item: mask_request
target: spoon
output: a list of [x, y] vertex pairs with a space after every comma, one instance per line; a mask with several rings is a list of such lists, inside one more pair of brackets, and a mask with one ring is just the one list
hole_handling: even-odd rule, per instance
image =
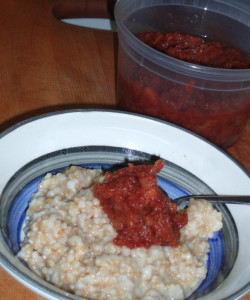
[[185, 196], [174, 199], [172, 199], [172, 202], [176, 203], [178, 206], [182, 206], [182, 207], [186, 206], [191, 199], [203, 199], [208, 201], [212, 203], [229, 204], [239, 204], [250, 205], [250, 196], [240, 195], [187, 195], [189, 196]]

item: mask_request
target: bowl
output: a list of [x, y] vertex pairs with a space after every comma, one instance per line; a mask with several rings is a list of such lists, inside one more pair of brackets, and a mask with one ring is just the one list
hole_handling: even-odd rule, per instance
[[[247, 172], [229, 156], [205, 140], [194, 134], [172, 124], [149, 117], [135, 114], [115, 111], [87, 110], [73, 110], [53, 113], [40, 116], [22, 122], [2, 133], [0, 137], [0, 158], [1, 168], [0, 191], [1, 195], [0, 212], [1, 229], [0, 234], [0, 264], [7, 272], [30, 289], [48, 299], [80, 299], [79, 297], [52, 285], [33, 273], [17, 255], [23, 236], [23, 228], [27, 207], [42, 177], [48, 172], [56, 173], [73, 164], [89, 168], [100, 168], [107, 169], [127, 161], [137, 161], [150, 162], [158, 158], [166, 162], [158, 177], [159, 185], [173, 198], [189, 194], [215, 193], [222, 194], [249, 194], [250, 188], [250, 181]], [[188, 299], [235, 299], [250, 290], [250, 271], [246, 262], [250, 259], [249, 242], [250, 234], [248, 230], [250, 207], [237, 205], [217, 205], [216, 209], [223, 214], [223, 229], [214, 235], [209, 241], [211, 248], [207, 264], [208, 270], [206, 278]]]
[[[118, 31], [119, 42], [117, 80], [117, 98], [120, 109], [140, 113], [151, 116], [177, 124], [202, 136], [223, 148], [229, 147], [238, 139], [250, 115], [250, 69], [248, 56], [248, 65], [246, 69], [228, 69], [219, 64], [215, 67], [209, 66], [208, 62], [201, 61], [205, 65], [201, 65], [196, 61], [184, 61], [185, 56], [180, 59], [158, 51], [156, 40], [161, 41], [159, 47], [165, 51], [166, 45], [164, 34], [170, 34], [170, 45], [177, 37], [176, 33], [200, 37], [209, 42], [216, 41], [237, 49], [246, 54], [250, 55], [250, 43], [248, 37], [250, 33], [250, 5], [242, 1], [204, 0], [192, 1], [178, 0], [180, 1], [164, 0], [149, 1], [117, 0], [115, 8], [115, 15]], [[146, 36], [145, 32], [152, 32], [151, 36]], [[185, 48], [180, 55], [186, 55]], [[213, 51], [211, 61], [215, 62]], [[206, 54], [206, 59], [211, 54]], [[178, 55], [178, 51], [172, 55]]]

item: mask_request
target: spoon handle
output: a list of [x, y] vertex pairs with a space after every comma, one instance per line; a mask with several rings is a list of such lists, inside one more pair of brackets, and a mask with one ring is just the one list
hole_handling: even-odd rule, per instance
[[191, 196], [186, 196], [176, 199], [176, 202], [179, 204], [183, 202], [184, 201], [188, 201], [191, 199], [203, 199], [213, 203], [232, 204], [244, 204], [249, 205], [250, 203], [250, 196], [240, 195], [189, 195]]

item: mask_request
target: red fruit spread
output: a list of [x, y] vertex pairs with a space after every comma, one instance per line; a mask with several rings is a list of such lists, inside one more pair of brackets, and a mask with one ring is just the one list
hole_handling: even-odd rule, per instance
[[[196, 79], [191, 77], [190, 82], [184, 84], [178, 82], [178, 75], [176, 81], [165, 78], [151, 71], [150, 67], [141, 65], [130, 57], [121, 47], [119, 52], [117, 96], [120, 109], [148, 115], [177, 124], [198, 134], [218, 145], [225, 148], [233, 144], [238, 138], [250, 115], [250, 89], [234, 90], [225, 91], [216, 89], [215, 83], [213, 83], [214, 90], [209, 88], [196, 87]], [[142, 32], [136, 35], [143, 42], [157, 50], [175, 58], [196, 64], [227, 69], [241, 69], [250, 68], [250, 57], [241, 53], [237, 50], [226, 46], [219, 42], [210, 42], [198, 37], [176, 33], [165, 34], [157, 32]], [[218, 85], [220, 88], [220, 81]]]
[[236, 49], [227, 46], [219, 42], [209, 41], [199, 37], [180, 33], [169, 33], [165, 34], [160, 32], [141, 32], [136, 36], [142, 41], [153, 48], [170, 56], [181, 60], [201, 65], [212, 67], [232, 69], [241, 69], [250, 68], [250, 57], [243, 54]]
[[114, 243], [119, 246], [125, 246], [131, 249], [141, 247], [148, 248], [152, 245], [169, 246], [175, 247], [179, 245], [180, 233], [180, 229], [186, 225], [188, 221], [187, 212], [177, 213], [177, 209], [176, 204], [172, 203], [167, 195], [162, 192], [158, 186], [156, 174], [161, 170], [164, 164], [162, 161], [156, 161], [155, 165], [145, 165], [135, 166], [129, 163], [128, 168], [122, 169], [114, 173], [107, 173], [104, 183], [98, 184], [94, 187], [94, 195], [99, 199], [103, 209], [110, 219], [113, 226], [117, 233]]

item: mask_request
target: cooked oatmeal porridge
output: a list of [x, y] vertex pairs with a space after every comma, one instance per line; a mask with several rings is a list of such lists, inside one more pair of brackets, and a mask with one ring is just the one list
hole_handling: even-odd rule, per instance
[[27, 212], [27, 219], [25, 227], [25, 237], [18, 256], [26, 262], [32, 271], [53, 284], [65, 290], [87, 299], [183, 299], [193, 291], [206, 276], [207, 269], [206, 264], [209, 247], [207, 239], [222, 227], [222, 218], [221, 213], [216, 211], [211, 204], [203, 200], [192, 201], [187, 209], [188, 217], [188, 224], [181, 229], [180, 245], [176, 247], [162, 246], [152, 246], [148, 248], [139, 248], [133, 249], [116, 246], [113, 241], [117, 234], [103, 210], [98, 199], [93, 196], [93, 186], [104, 181], [105, 176], [100, 169], [87, 169], [76, 166], [72, 166], [60, 173], [53, 175], [49, 173], [44, 177], [30, 203]]

